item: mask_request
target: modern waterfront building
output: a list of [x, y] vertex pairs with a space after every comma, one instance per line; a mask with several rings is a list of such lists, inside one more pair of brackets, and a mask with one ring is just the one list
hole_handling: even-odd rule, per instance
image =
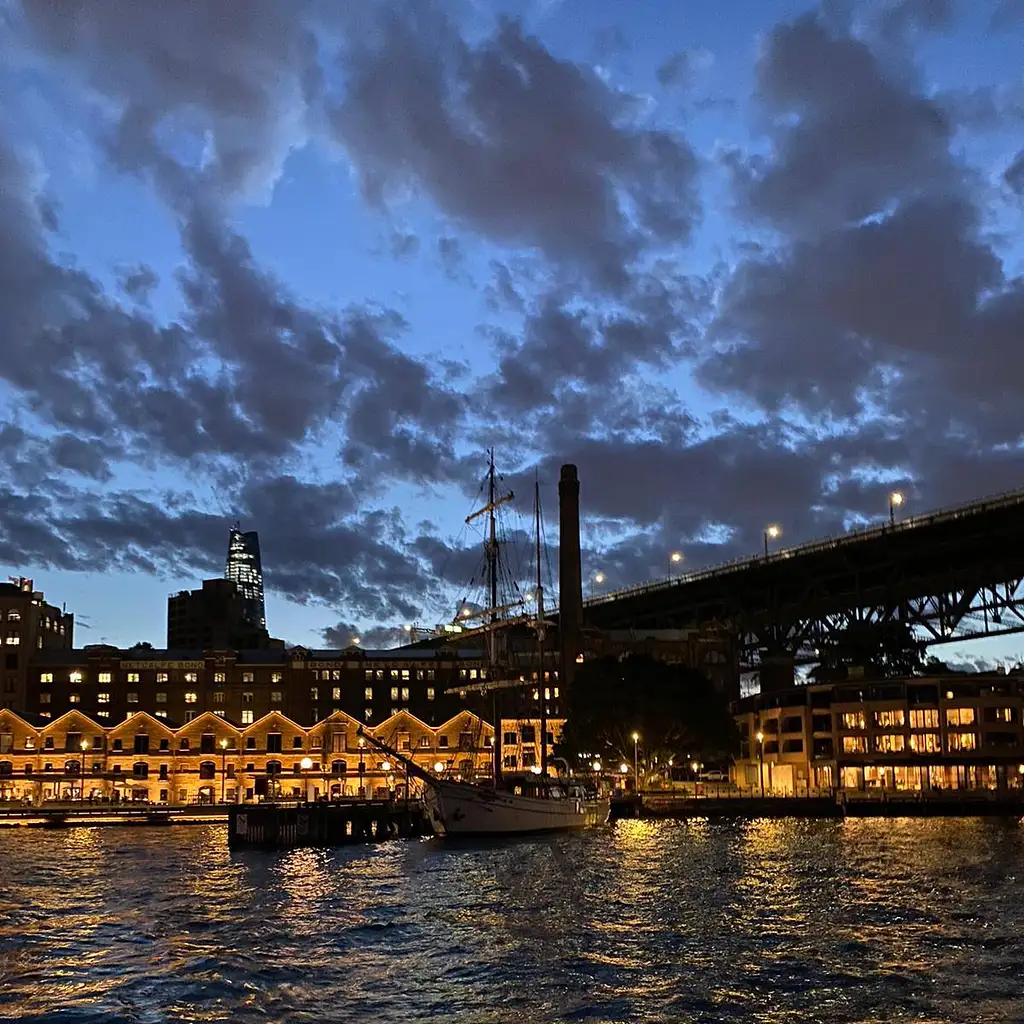
[[0, 655], [0, 708], [26, 708], [30, 663], [34, 655], [70, 648], [73, 644], [74, 616], [45, 601], [44, 593], [35, 590], [32, 579], [12, 578], [8, 582], [0, 583]]
[[869, 792], [1018, 788], [1024, 783], [1024, 676], [989, 673], [870, 681], [866, 679], [797, 687], [747, 698], [735, 706], [742, 746], [733, 770], [733, 781], [743, 789], [782, 795], [836, 789], [852, 793]]
[[[180, 726], [138, 710], [112, 725], [74, 709], [42, 725], [6, 709], [0, 712], [0, 802], [15, 801], [39, 805], [54, 801], [143, 801], [175, 804], [353, 797], [404, 797], [406, 773], [358, 734], [360, 726], [427, 769], [462, 779], [480, 778], [491, 772], [494, 728], [466, 709], [433, 727], [403, 709], [372, 728], [339, 710], [306, 727], [273, 710], [245, 727], [208, 711]], [[504, 737], [516, 736], [516, 752], [536, 763], [537, 722], [502, 721]], [[563, 721], [549, 722], [549, 744], [559, 739]]]
[[237, 524], [230, 531], [225, 570], [225, 578], [235, 583], [242, 598], [245, 621], [252, 627], [259, 630], [267, 630], [263, 578], [258, 533], [254, 531], [242, 532]]

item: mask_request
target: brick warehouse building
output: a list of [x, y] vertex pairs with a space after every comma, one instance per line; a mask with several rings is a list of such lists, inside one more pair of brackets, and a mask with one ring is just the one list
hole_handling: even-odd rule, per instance
[[[404, 710], [430, 726], [439, 724], [464, 709], [487, 713], [482, 699], [471, 692], [459, 693], [458, 689], [487, 679], [484, 651], [443, 647], [430, 649], [367, 650], [354, 646], [343, 650], [269, 649], [246, 651], [174, 651], [93, 645], [80, 649], [38, 651], [29, 666], [25, 701], [12, 709], [45, 724], [74, 709], [102, 724], [111, 726], [139, 710], [174, 725], [184, 725], [207, 711], [245, 727], [271, 712], [280, 712], [295, 722], [309, 726], [340, 710], [371, 727]], [[544, 688], [548, 716], [557, 719], [562, 713], [557, 673], [551, 672]], [[521, 716], [539, 715], [541, 687], [525, 690]]]

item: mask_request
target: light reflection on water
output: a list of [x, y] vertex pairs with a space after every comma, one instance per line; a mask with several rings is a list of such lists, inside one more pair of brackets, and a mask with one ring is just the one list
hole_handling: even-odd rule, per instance
[[337, 849], [228, 853], [222, 826], [150, 829], [11, 830], [0, 833], [0, 1018], [45, 1021], [383, 1021], [679, 1021], [1024, 1021], [1024, 830], [1011, 823], [969, 821], [763, 821], [727, 823], [626, 821], [584, 834], [474, 845], [413, 841]]

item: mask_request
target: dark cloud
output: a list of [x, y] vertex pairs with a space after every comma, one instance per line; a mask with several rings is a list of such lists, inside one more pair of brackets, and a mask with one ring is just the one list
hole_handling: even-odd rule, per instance
[[159, 278], [153, 269], [147, 266], [141, 266], [123, 271], [119, 278], [118, 285], [122, 292], [135, 302], [148, 303], [151, 292], [159, 285]]
[[1019, 196], [1024, 197], [1024, 150], [1021, 150], [1016, 156], [1004, 172], [1003, 179], [1012, 191]]
[[953, 22], [956, 7], [954, 0], [897, 0], [883, 9], [881, 17], [881, 28], [884, 35], [891, 36], [902, 36], [909, 30], [916, 30], [938, 32], [949, 28]]
[[32, 42], [68, 66], [111, 101], [120, 125], [169, 140], [183, 133], [192, 139], [195, 164], [202, 159], [211, 181], [228, 190], [260, 188], [275, 177], [289, 148], [304, 137], [312, 105], [322, 89], [315, 40], [302, 17], [311, 5], [303, 0], [251, 0], [227, 17], [221, 7], [181, 0], [149, 4], [125, 0], [20, 0], [23, 23]]
[[323, 629], [321, 634], [326, 647], [330, 649], [339, 649], [351, 646], [357, 639], [359, 646], [369, 650], [388, 650], [410, 643], [410, 634], [400, 627], [383, 625], [365, 626], [361, 627], [353, 623], [341, 621], [335, 625]]
[[411, 258], [419, 252], [420, 246], [419, 237], [412, 233], [397, 231], [391, 235], [391, 254], [393, 258], [401, 260]]
[[990, 26], [993, 31], [1005, 31], [1017, 28], [1024, 24], [1024, 0], [996, 0], [995, 8], [991, 15]]
[[897, 69], [884, 67], [865, 41], [853, 37], [833, 35], [816, 15], [809, 15], [774, 28], [757, 68], [757, 99], [771, 119], [771, 157], [751, 160], [739, 176], [740, 191], [752, 213], [789, 232], [815, 233], [882, 213], [894, 203], [958, 188], [963, 175], [948, 155], [953, 126], [941, 108], [898, 77]]
[[712, 59], [710, 53], [705, 50], [682, 50], [674, 53], [663, 62], [656, 70], [656, 77], [661, 86], [665, 88], [675, 87], [685, 88], [691, 85], [697, 73], [705, 68], [710, 64]]
[[347, 77], [347, 98], [331, 115], [332, 126], [359, 170], [367, 196], [385, 202], [391, 190], [413, 185], [431, 197], [448, 216], [502, 244], [535, 248], [555, 263], [583, 269], [598, 284], [620, 290], [626, 282], [626, 267], [647, 243], [678, 243], [687, 239], [697, 215], [695, 155], [683, 139], [670, 132], [637, 125], [638, 101], [608, 86], [590, 68], [555, 57], [517, 22], [502, 20], [495, 34], [472, 47], [434, 3], [389, 5], [359, 19], [349, 35], [343, 67]]

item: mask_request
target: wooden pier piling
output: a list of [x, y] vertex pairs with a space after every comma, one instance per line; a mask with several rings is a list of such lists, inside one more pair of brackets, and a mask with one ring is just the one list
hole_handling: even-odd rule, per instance
[[231, 849], [254, 848], [277, 849], [301, 847], [323, 847], [380, 841], [395, 838], [409, 838], [431, 834], [431, 829], [419, 802], [360, 801], [356, 802], [328, 802], [292, 805], [271, 803], [233, 806], [229, 809], [228, 843]]

